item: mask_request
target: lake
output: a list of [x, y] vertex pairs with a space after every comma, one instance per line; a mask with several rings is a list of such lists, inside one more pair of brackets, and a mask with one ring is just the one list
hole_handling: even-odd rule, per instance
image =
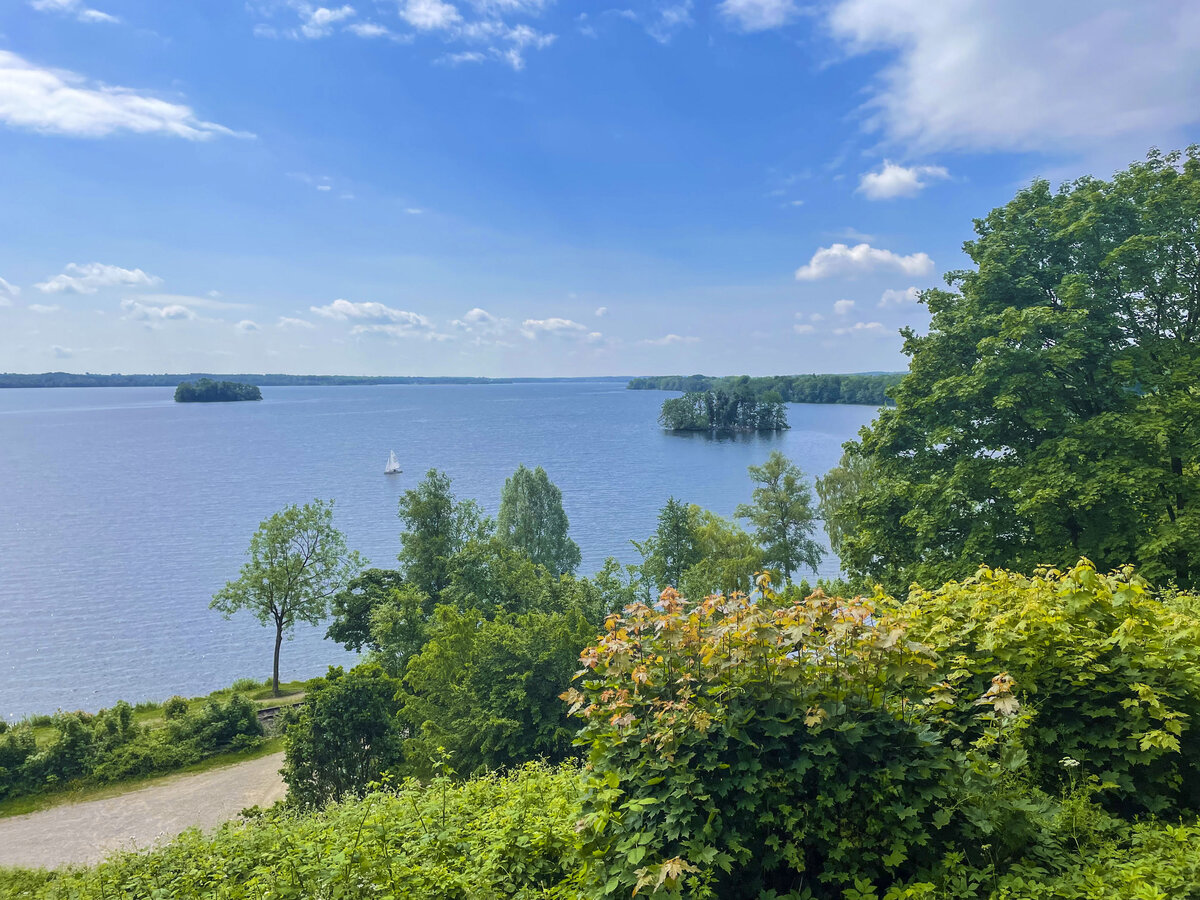
[[[0, 715], [9, 719], [60, 708], [94, 710], [122, 698], [132, 701], [207, 693], [243, 676], [269, 675], [274, 634], [243, 612], [228, 622], [207, 607], [212, 594], [237, 573], [257, 523], [286, 504], [333, 497], [336, 522], [351, 545], [377, 566], [392, 567], [399, 549], [398, 497], [433, 466], [447, 471], [460, 498], [474, 497], [494, 516], [504, 480], [519, 464], [542, 465], [560, 489], [587, 575], [611, 555], [630, 563], [638, 558], [629, 541], [652, 533], [659, 509], [671, 495], [727, 516], [752, 492], [746, 469], [778, 448], [814, 476], [837, 464], [841, 445], [874, 417], [875, 407], [791, 404], [788, 433], [722, 438], [664, 433], [655, 422], [665, 392], [627, 390], [611, 383], [539, 383], [510, 385], [429, 385], [263, 388], [263, 402], [175, 405], [170, 388], [0, 389]], [[354, 657], [322, 637], [324, 628], [301, 626], [281, 654], [281, 677], [310, 678]], [[404, 472], [396, 477], [382, 474], [389, 450], [395, 450]], [[836, 575], [838, 562], [830, 556], [819, 574]]]

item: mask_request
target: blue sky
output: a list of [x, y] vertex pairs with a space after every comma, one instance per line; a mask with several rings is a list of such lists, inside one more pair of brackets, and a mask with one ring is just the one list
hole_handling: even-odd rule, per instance
[[1200, 138], [1200, 4], [1185, 2], [918, 0], [668, 0], [607, 3], [554, 0], [360, 0], [327, 6], [294, 0], [5, 0], [0, 10], [0, 370], [289, 372], [498, 375], [839, 372], [903, 368], [898, 328], [928, 323], [914, 295], [963, 263], [972, 222], [1035, 177], [1107, 176], [1153, 147], [1176, 148]]

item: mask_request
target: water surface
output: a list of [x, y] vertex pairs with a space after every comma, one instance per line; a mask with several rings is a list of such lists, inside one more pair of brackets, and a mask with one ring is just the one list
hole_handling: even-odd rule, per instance
[[[155, 699], [208, 692], [241, 677], [269, 675], [273, 634], [244, 612], [227, 621], [207, 607], [211, 594], [236, 575], [250, 537], [260, 521], [288, 503], [335, 498], [335, 523], [374, 566], [392, 566], [399, 548], [398, 496], [432, 466], [448, 472], [460, 497], [474, 497], [494, 515], [504, 480], [519, 464], [542, 465], [562, 490], [574, 537], [583, 551], [582, 573], [591, 573], [611, 554], [629, 563], [637, 558], [628, 540], [652, 533], [658, 509], [672, 495], [729, 516], [751, 494], [746, 469], [779, 448], [814, 476], [837, 464], [841, 446], [876, 414], [870, 406], [790, 405], [787, 433], [722, 439], [664, 433], [654, 422], [665, 394], [602, 383], [546, 383], [511, 385], [425, 385], [263, 388], [262, 403], [174, 404], [171, 388], [0, 389], [0, 716], [109, 705], [117, 699]], [[308, 678], [352, 658], [315, 628], [302, 626], [281, 651], [282, 676]], [[386, 477], [382, 471], [391, 448], [399, 457], [404, 474]], [[836, 560], [828, 558], [820, 574], [835, 574]]]

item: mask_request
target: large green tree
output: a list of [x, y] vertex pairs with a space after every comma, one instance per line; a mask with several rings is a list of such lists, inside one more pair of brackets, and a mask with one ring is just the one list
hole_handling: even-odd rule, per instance
[[402, 547], [399, 557], [406, 579], [435, 600], [450, 582], [450, 560], [471, 538], [484, 536], [491, 531], [491, 524], [474, 500], [457, 501], [451, 489], [451, 479], [443, 472], [431, 468], [423, 480], [401, 496], [398, 515], [407, 527], [401, 538]]
[[330, 599], [344, 589], [364, 566], [357, 552], [348, 550], [343, 534], [333, 526], [333, 502], [318, 499], [302, 506], [291, 504], [262, 522], [252, 537], [244, 564], [237, 579], [229, 582], [214, 596], [210, 605], [228, 617], [238, 610], [247, 609], [263, 624], [274, 624], [275, 632], [272, 684], [274, 693], [278, 696], [280, 650], [284, 636], [292, 632], [298, 620], [316, 625], [327, 615]]
[[763, 560], [767, 565], [778, 569], [786, 581], [790, 581], [792, 573], [804, 566], [816, 571], [823, 554], [822, 548], [812, 537], [817, 527], [811, 489], [801, 470], [779, 451], [773, 451], [763, 465], [747, 467], [751, 478], [757, 484], [752, 494], [752, 503], [738, 505], [735, 514], [740, 518], [747, 518], [755, 528], [754, 534], [763, 553]]
[[1194, 586], [1200, 576], [1200, 464], [1200, 150], [1193, 146], [1183, 153], [1154, 153], [1107, 181], [1086, 176], [1055, 191], [1039, 180], [975, 223], [976, 238], [963, 246], [975, 267], [946, 275], [951, 290], [930, 290], [922, 296], [933, 318], [927, 335], [903, 331], [911, 373], [891, 392], [897, 407], [885, 410], [849, 450], [868, 459], [873, 470], [855, 502], [839, 506], [840, 555], [847, 571], [902, 589], [913, 579], [930, 585], [972, 574], [980, 563], [1027, 570], [1044, 563], [1070, 565], [1084, 555], [1104, 569], [1134, 562], [1148, 578]]
[[699, 507], [685, 503], [671, 496], [658, 514], [658, 525], [654, 534], [644, 542], [632, 542], [643, 557], [642, 574], [647, 588], [654, 584], [660, 589], [679, 586], [684, 572], [701, 560], [701, 551], [697, 536]]
[[497, 535], [504, 544], [525, 554], [531, 560], [557, 575], [574, 573], [581, 561], [580, 548], [569, 536], [569, 521], [563, 508], [561, 490], [551, 482], [541, 465], [532, 470], [521, 465], [506, 481], [502, 491], [497, 522]]

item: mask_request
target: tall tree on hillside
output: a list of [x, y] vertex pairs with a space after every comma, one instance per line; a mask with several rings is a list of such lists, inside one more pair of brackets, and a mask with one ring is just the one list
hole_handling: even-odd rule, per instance
[[457, 501], [451, 490], [451, 480], [446, 474], [432, 468], [416, 487], [405, 492], [399, 502], [399, 516], [407, 528], [401, 537], [402, 548], [399, 557], [406, 579], [432, 598], [437, 599], [450, 581], [450, 559], [473, 537], [484, 537], [491, 531], [492, 524], [473, 500]]
[[903, 331], [911, 371], [892, 393], [897, 408], [884, 410], [852, 450], [870, 460], [873, 473], [846, 523], [840, 556], [848, 571], [902, 589], [915, 579], [930, 585], [969, 575], [981, 564], [1027, 570], [1041, 564], [1071, 565], [1084, 555], [1104, 569], [1135, 562], [1148, 578], [1195, 587], [1200, 576], [1200, 199], [1200, 147], [1181, 153], [1154, 153], [1107, 181], [1086, 177], [1055, 191], [1040, 180], [975, 223], [976, 239], [964, 245], [976, 268], [947, 274], [952, 291], [928, 290], [922, 298], [933, 316], [927, 336]]
[[240, 609], [249, 610], [264, 625], [270, 623], [276, 627], [272, 681], [274, 695], [279, 694], [279, 656], [284, 635], [292, 632], [297, 621], [318, 624], [327, 614], [330, 599], [344, 588], [362, 568], [363, 562], [357, 552], [347, 550], [344, 536], [332, 525], [333, 503], [317, 499], [302, 506], [290, 505], [262, 522], [254, 534], [238, 579], [228, 582], [213, 598], [210, 606], [228, 617]]
[[524, 554], [531, 560], [557, 575], [574, 573], [581, 561], [580, 548], [569, 536], [569, 521], [563, 508], [561, 490], [551, 482], [541, 465], [532, 471], [522, 464], [506, 481], [502, 491], [497, 522], [497, 536], [503, 544]]
[[646, 541], [640, 544], [634, 541], [635, 547], [644, 555], [643, 572], [646, 580], [657, 585], [659, 589], [681, 586], [683, 573], [700, 560], [700, 551], [697, 533], [699, 508], [670, 497], [658, 515], [658, 526], [654, 534]]
[[763, 552], [764, 562], [780, 571], [786, 581], [790, 581], [792, 573], [804, 566], [816, 571], [824, 552], [819, 544], [811, 538], [817, 525], [811, 490], [801, 470], [778, 451], [773, 451], [763, 465], [747, 467], [752, 479], [757, 485], [752, 494], [752, 505], [738, 505], [735, 516], [748, 519], [755, 526], [755, 536]]
[[870, 460], [857, 453], [844, 452], [837, 466], [830, 470], [826, 475], [816, 479], [815, 486], [819, 500], [818, 510], [823, 520], [834, 553], [841, 553], [843, 539], [852, 529], [858, 501], [870, 481], [872, 468]]

